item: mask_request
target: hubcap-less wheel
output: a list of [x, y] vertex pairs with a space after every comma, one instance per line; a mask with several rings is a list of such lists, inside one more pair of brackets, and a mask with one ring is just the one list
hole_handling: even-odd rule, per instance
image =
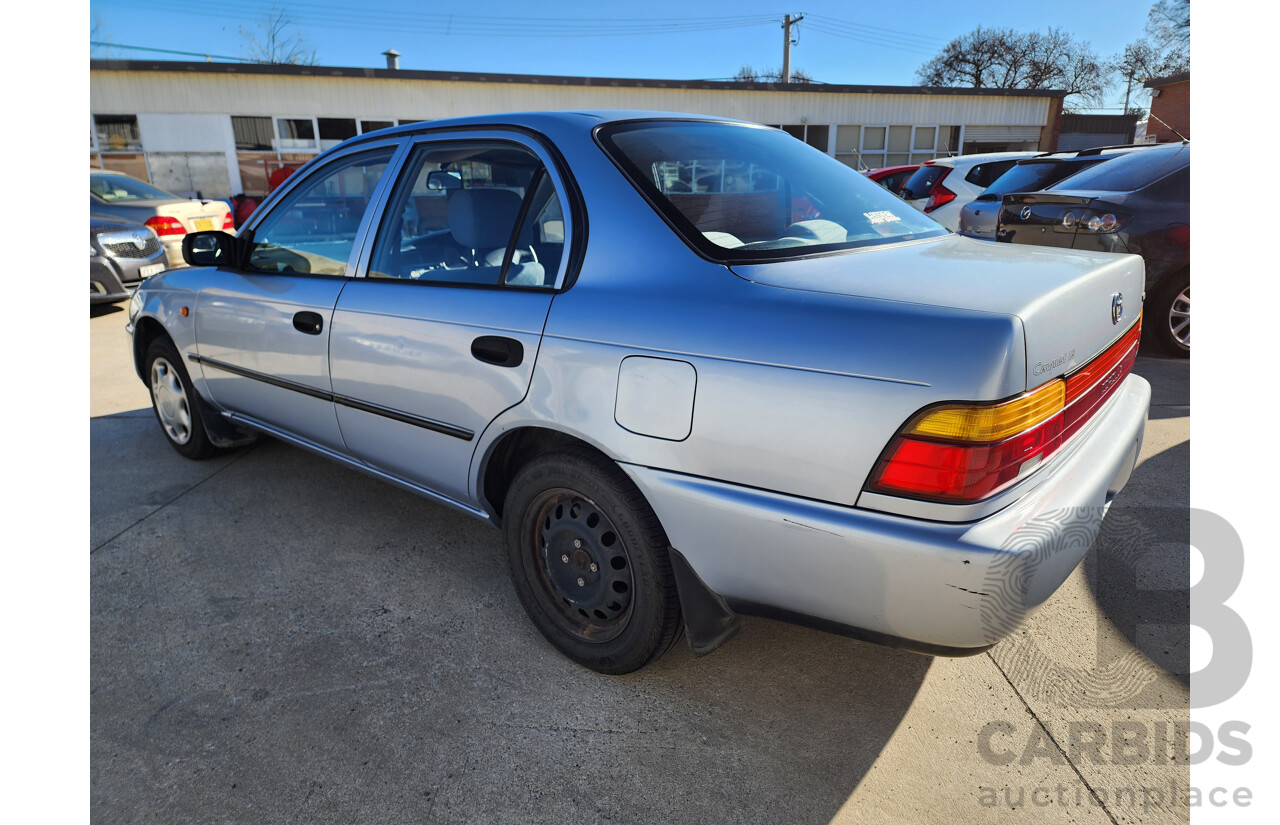
[[605, 642], [617, 637], [625, 628], [630, 616], [634, 586], [629, 555], [620, 536], [611, 521], [592, 502], [570, 490], [559, 489], [544, 492], [528, 510], [532, 517], [525, 522], [527, 546], [530, 551], [527, 561], [535, 568], [534, 580], [541, 585], [539, 596], [546, 604], [557, 624], [580, 639], [591, 642]]
[[1191, 332], [1190, 327], [1190, 288], [1189, 286], [1175, 296], [1170, 307], [1168, 322], [1170, 331], [1173, 338], [1181, 347], [1189, 349]]
[[190, 440], [192, 431], [192, 419], [187, 396], [177, 372], [167, 359], [158, 356], [152, 363], [150, 379], [151, 392], [159, 420], [166, 434], [175, 444], [184, 445]]

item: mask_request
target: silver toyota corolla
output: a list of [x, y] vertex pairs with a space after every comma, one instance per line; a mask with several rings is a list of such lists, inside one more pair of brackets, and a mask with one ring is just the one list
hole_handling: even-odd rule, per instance
[[741, 613], [770, 616], [930, 653], [966, 654], [988, 649], [1057, 588], [1085, 554], [1115, 493], [1127, 482], [1141, 445], [1151, 390], [1132, 370], [1140, 327], [1143, 263], [1136, 257], [982, 243], [953, 235], [865, 177], [777, 129], [681, 114], [642, 112], [572, 112], [490, 116], [403, 126], [354, 138], [314, 159], [259, 208], [240, 235], [196, 232], [184, 241], [186, 267], [151, 278], [129, 306], [135, 359], [165, 436], [182, 455], [201, 459], [266, 432], [501, 527], [515, 591], [538, 629], [565, 655], [599, 672], [625, 673], [656, 659], [684, 632], [696, 653], [712, 651], [734, 633]]

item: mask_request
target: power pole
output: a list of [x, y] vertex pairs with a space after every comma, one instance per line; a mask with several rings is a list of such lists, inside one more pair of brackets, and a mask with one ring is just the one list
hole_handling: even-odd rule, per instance
[[782, 27], [784, 30], [784, 45], [782, 71], [782, 83], [791, 83], [790, 49], [793, 44], [791, 33], [791, 27], [799, 22], [803, 19], [803, 15], [795, 17], [787, 13]]

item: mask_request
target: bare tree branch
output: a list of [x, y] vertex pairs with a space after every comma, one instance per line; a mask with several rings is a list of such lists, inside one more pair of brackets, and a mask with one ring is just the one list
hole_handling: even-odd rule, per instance
[[304, 39], [300, 34], [291, 31], [292, 21], [283, 9], [275, 8], [256, 24], [257, 34], [240, 26], [239, 32], [246, 43], [242, 52], [246, 52], [249, 59], [259, 63], [272, 64], [317, 65], [316, 51], [307, 49]]

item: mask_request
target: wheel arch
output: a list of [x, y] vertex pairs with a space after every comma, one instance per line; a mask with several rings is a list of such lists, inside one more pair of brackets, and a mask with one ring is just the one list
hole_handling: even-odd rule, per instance
[[146, 381], [145, 372], [145, 364], [146, 354], [152, 342], [163, 336], [173, 340], [161, 322], [153, 317], [144, 315], [137, 318], [135, 322], [132, 342], [133, 348], [133, 357], [136, 371], [140, 379]]
[[568, 449], [586, 449], [596, 454], [603, 460], [616, 463], [614, 459], [590, 441], [567, 432], [540, 425], [528, 425], [513, 428], [501, 434], [486, 449], [480, 463], [476, 487], [480, 506], [493, 517], [495, 525], [501, 526], [505, 499], [512, 481], [521, 468], [540, 456]]

